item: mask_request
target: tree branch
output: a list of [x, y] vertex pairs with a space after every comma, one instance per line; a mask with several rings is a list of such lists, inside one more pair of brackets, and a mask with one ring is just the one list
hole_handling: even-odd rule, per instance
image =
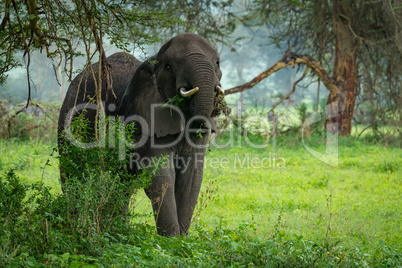
[[[103, 46], [102, 34], [102, 30], [97, 28], [95, 22], [92, 18], [92, 15], [87, 5], [83, 4], [88, 21], [92, 26], [92, 30], [97, 48], [100, 54], [99, 64], [101, 68], [99, 71], [99, 99], [100, 97], [102, 86], [102, 75], [105, 80], [106, 84], [106, 103], [108, 100], [110, 90], [116, 99], [117, 98], [112, 88], [111, 82], [110, 70], [111, 66], [108, 61]], [[100, 27], [102, 26], [100, 19], [95, 16], [95, 19], [98, 19]], [[99, 34], [98, 32], [97, 30], [99, 30]]]
[[5, 28], [6, 24], [10, 17], [9, 8], [10, 10], [11, 0], [6, 0], [5, 5], [5, 14], [1, 23], [0, 27], [0, 31], [3, 31]]
[[283, 57], [277, 62], [265, 71], [261, 73], [249, 82], [242, 85], [225, 90], [225, 95], [227, 95], [244, 91], [253, 87], [267, 77], [280, 70], [290, 66], [290, 67], [294, 68], [298, 64], [303, 64], [307, 67], [311, 69], [314, 74], [318, 77], [332, 94], [339, 92], [336, 87], [335, 82], [322, 67], [320, 62], [316, 61], [310, 57], [306, 55], [300, 55], [287, 51]]
[[28, 10], [28, 14], [30, 15], [29, 20], [29, 29], [31, 29], [39, 39], [40, 44], [44, 45], [48, 47], [46, 36], [40, 28], [38, 24], [39, 18], [39, 8], [38, 8], [36, 0], [29, 0], [27, 4]]
[[227, 95], [235, 93], [242, 92], [253, 87], [267, 77], [271, 75], [277, 71], [285, 68], [288, 66], [290, 66], [285, 63], [287, 56], [288, 58], [288, 53], [284, 53], [286, 54], [277, 62], [272, 66], [263, 72], [261, 73], [253, 79], [251, 81], [239, 86], [225, 90], [225, 95]]
[[292, 90], [279, 101], [273, 105], [273, 106], [270, 111], [274, 111], [275, 108], [281, 103], [287, 99], [295, 92], [297, 84], [304, 79], [308, 72], [309, 68], [307, 67], [306, 67], [304, 72], [302, 76], [296, 81], [294, 82]]
[[[26, 38], [24, 32], [22, 31], [22, 39], [24, 46], [25, 50], [24, 54], [24, 58], [26, 53], [28, 56], [28, 62], [26, 65], [27, 76], [28, 88], [28, 92], [27, 103], [25, 108], [28, 108], [31, 98], [31, 87], [30, 70], [29, 72], [30, 66], [30, 48], [26, 41]], [[16, 4], [14, 0], [12, 0], [13, 7], [17, 18], [17, 20], [21, 29], [22, 30], [23, 29], [23, 25], [21, 21], [20, 17], [18, 13], [18, 9]]]

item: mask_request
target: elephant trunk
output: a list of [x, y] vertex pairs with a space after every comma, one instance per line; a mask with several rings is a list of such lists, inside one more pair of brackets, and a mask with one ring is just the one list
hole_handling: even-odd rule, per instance
[[210, 118], [213, 110], [214, 96], [215, 88], [218, 82], [214, 70], [214, 66], [204, 57], [200, 55], [195, 55], [187, 59], [188, 68], [190, 72], [191, 76], [190, 80], [193, 87], [199, 87], [198, 91], [194, 95], [191, 104], [191, 111], [194, 116], [201, 116], [206, 118]]

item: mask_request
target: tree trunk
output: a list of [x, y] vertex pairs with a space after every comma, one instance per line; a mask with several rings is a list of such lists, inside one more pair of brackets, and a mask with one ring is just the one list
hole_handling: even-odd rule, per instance
[[333, 14], [333, 22], [335, 38], [335, 58], [333, 80], [334, 86], [330, 91], [327, 101], [327, 120], [326, 122], [327, 130], [334, 134], [337, 133], [342, 136], [347, 136], [351, 134], [353, 116], [358, 84], [357, 83], [358, 70], [357, 61], [357, 55], [358, 41], [352, 32], [349, 23], [353, 12], [349, 1], [343, 1], [333, 0], [333, 6], [334, 10]]

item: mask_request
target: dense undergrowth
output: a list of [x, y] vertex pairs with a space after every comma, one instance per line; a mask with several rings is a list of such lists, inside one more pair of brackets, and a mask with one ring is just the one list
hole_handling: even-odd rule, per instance
[[[208, 231], [196, 227], [188, 237], [167, 238], [156, 235], [153, 227], [143, 224], [134, 224], [123, 220], [115, 220], [113, 228], [97, 229], [96, 221], [89, 220], [87, 226], [93, 233], [77, 231], [71, 227], [78, 228], [86, 225], [70, 225], [68, 218], [73, 216], [66, 214], [66, 199], [61, 195], [49, 194], [49, 188], [40, 183], [28, 187], [21, 184], [13, 171], [8, 171], [0, 187], [2, 200], [0, 204], [1, 221], [0, 237], [0, 266], [37, 267], [45, 266], [68, 267], [150, 266], [154, 267], [193, 266], [201, 267], [220, 266], [284, 266], [305, 267], [320, 266], [371, 267], [382, 266], [395, 267], [401, 264], [402, 254], [397, 247], [390, 247], [380, 241], [372, 248], [346, 247], [331, 243], [321, 244], [297, 234], [288, 235], [280, 227], [283, 219], [281, 213], [276, 220], [272, 236], [268, 238], [262, 238], [256, 235], [256, 225], [243, 222], [229, 229], [217, 224], [213, 230]], [[29, 199], [25, 199], [27, 189], [31, 191]]]

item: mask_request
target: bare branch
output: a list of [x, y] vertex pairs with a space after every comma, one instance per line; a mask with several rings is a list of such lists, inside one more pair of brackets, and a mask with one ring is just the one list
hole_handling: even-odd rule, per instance
[[330, 92], [335, 94], [338, 90], [333, 80], [323, 68], [319, 62], [306, 55], [299, 55], [295, 53], [290, 52], [286, 52], [284, 56], [277, 62], [272, 66], [263, 72], [250, 81], [242, 85], [229, 89], [225, 90], [225, 95], [236, 93], [244, 91], [253, 87], [267, 77], [280, 70], [290, 66], [290, 67], [294, 68], [298, 64], [303, 64], [307, 67], [311, 69], [314, 74], [320, 79]]
[[280, 104], [287, 99], [295, 92], [297, 84], [304, 79], [308, 72], [309, 68], [307, 67], [306, 67], [304, 72], [302, 76], [296, 81], [294, 82], [292, 90], [279, 101], [273, 105], [273, 106], [270, 111], [274, 111], [275, 108]]
[[290, 66], [285, 63], [287, 56], [288, 58], [288, 53], [284, 53], [286, 54], [277, 62], [272, 66], [263, 72], [261, 73], [253, 79], [251, 81], [239, 86], [225, 90], [225, 95], [227, 95], [235, 93], [242, 92], [253, 87], [267, 77], [271, 75], [277, 71], [285, 68], [288, 66]]
[[[30, 64], [30, 48], [26, 41], [26, 39], [25, 35], [22, 30], [22, 37], [25, 50], [24, 55], [24, 57], [26, 53], [28, 56], [28, 62], [26, 65], [27, 76], [28, 86], [28, 94], [27, 103], [25, 108], [27, 108], [29, 105], [31, 98], [31, 87], [30, 70], [29, 72]], [[16, 4], [14, 0], [12, 0], [13, 7], [16, 14], [17, 20], [19, 24], [21, 29], [23, 29], [22, 23], [20, 17], [18, 13], [18, 9]]]

